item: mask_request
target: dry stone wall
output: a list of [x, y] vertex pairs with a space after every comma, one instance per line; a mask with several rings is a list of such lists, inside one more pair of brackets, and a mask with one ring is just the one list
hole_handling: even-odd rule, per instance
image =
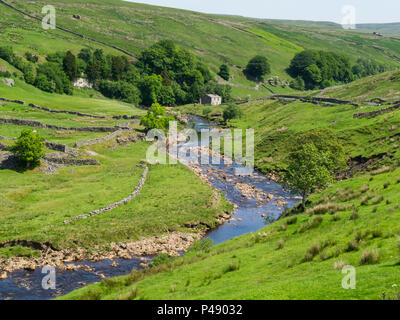
[[361, 113], [354, 114], [353, 117], [354, 119], [358, 119], [374, 117], [400, 109], [400, 104], [396, 105], [391, 107], [385, 108], [378, 110], [369, 112]]
[[116, 127], [62, 127], [54, 125], [46, 124], [36, 121], [19, 119], [7, 118], [0, 118], [0, 124], [7, 124], [36, 127], [47, 129], [58, 130], [63, 131], [61, 130], [70, 131], [75, 131], [96, 132], [114, 132], [120, 130], [120, 128]]
[[77, 216], [69, 220], [65, 220], [63, 224], [68, 224], [74, 221], [86, 219], [100, 214], [106, 212], [110, 211], [119, 207], [123, 205], [125, 205], [132, 201], [140, 192], [144, 185], [146, 181], [149, 170], [150, 169], [146, 166], [138, 166], [144, 168], [144, 170], [138, 184], [134, 190], [129, 196], [122, 200], [118, 202], [111, 204], [104, 208], [90, 212], [89, 214]]

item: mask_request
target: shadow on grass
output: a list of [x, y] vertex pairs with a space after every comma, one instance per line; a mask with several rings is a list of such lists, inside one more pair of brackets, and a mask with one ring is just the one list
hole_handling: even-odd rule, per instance
[[10, 152], [0, 152], [0, 171], [3, 170], [12, 170], [19, 173], [23, 173], [28, 170], [33, 168], [28, 168], [28, 167], [20, 165], [16, 156]]

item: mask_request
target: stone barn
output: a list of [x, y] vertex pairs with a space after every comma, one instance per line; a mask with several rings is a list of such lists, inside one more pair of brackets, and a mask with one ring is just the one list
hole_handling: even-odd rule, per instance
[[222, 103], [222, 99], [219, 95], [211, 94], [207, 94], [202, 97], [201, 98], [200, 103], [203, 105], [210, 105], [214, 106], [221, 105]]

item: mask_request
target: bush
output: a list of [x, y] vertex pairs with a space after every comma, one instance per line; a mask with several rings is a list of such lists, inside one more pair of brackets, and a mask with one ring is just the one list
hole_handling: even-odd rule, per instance
[[208, 253], [213, 245], [213, 241], [210, 239], [206, 238], [199, 241], [194, 242], [187, 251], [188, 252], [204, 252]]
[[223, 118], [225, 122], [229, 122], [227, 121], [234, 119], [238, 119], [242, 117], [243, 113], [241, 109], [235, 104], [230, 104], [223, 112]]
[[171, 261], [172, 259], [167, 255], [169, 254], [161, 253], [155, 257], [149, 265], [150, 267], [154, 267], [165, 264]]
[[152, 105], [150, 110], [148, 111], [147, 115], [142, 117], [141, 120], [140, 124], [145, 127], [146, 131], [149, 131], [153, 129], [160, 129], [165, 131], [168, 130], [170, 121], [174, 121], [174, 118], [171, 116], [167, 116], [166, 113], [166, 108], [157, 103], [156, 103]]
[[20, 164], [28, 168], [36, 166], [40, 163], [40, 159], [45, 156], [44, 148], [45, 148], [44, 138], [42, 138], [39, 134], [35, 133], [30, 130], [23, 130], [15, 143], [11, 148], [11, 150], [15, 155], [17, 157]]

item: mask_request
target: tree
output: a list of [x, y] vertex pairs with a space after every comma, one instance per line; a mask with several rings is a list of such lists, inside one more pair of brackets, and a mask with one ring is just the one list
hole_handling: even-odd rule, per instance
[[40, 135], [30, 130], [23, 130], [15, 143], [11, 148], [11, 150], [15, 155], [18, 159], [19, 163], [27, 168], [34, 167], [40, 163], [40, 158], [44, 157], [45, 155], [44, 149], [45, 145], [44, 140]]
[[339, 143], [335, 133], [331, 130], [327, 129], [315, 129], [299, 134], [294, 140], [289, 155], [289, 163], [287, 171], [283, 177], [283, 183], [290, 187], [294, 192], [302, 194], [302, 207], [305, 209], [306, 200], [308, 195], [315, 191], [326, 187], [329, 183], [333, 182], [336, 171], [346, 168], [347, 158], [343, 146]]
[[125, 65], [124, 60], [119, 56], [113, 56], [112, 59], [112, 66], [111, 70], [113, 80], [120, 80], [124, 71]]
[[220, 77], [227, 81], [229, 81], [230, 77], [230, 72], [229, 67], [225, 64], [223, 64], [220, 66], [220, 70], [218, 74]]
[[14, 56], [13, 49], [12, 47], [7, 46], [5, 47], [0, 47], [0, 58], [12, 64]]
[[76, 59], [75, 55], [74, 55], [69, 51], [68, 51], [65, 56], [63, 60], [63, 69], [65, 73], [68, 77], [70, 81], [72, 81], [76, 79], [78, 75], [78, 73]]
[[159, 75], [153, 74], [153, 75], [145, 77], [141, 82], [139, 85], [139, 89], [140, 89], [142, 96], [142, 103], [147, 106], [149, 106], [153, 104], [158, 102], [158, 96], [162, 88], [162, 77]]
[[169, 129], [169, 123], [175, 119], [171, 116], [167, 116], [166, 113], [166, 108], [157, 103], [154, 103], [151, 107], [147, 114], [141, 118], [141, 120], [140, 124], [145, 127], [146, 131], [149, 131], [153, 129], [160, 129], [166, 131]]
[[302, 206], [305, 210], [307, 196], [316, 190], [324, 188], [335, 179], [333, 177], [333, 172], [329, 169], [331, 166], [328, 159], [329, 157], [327, 153], [319, 151], [313, 143], [302, 144], [300, 149], [290, 154], [289, 166], [283, 177], [283, 182], [293, 191], [300, 194], [302, 197]]
[[245, 71], [246, 74], [256, 78], [257, 79], [262, 79], [265, 75], [270, 73], [271, 71], [270, 65], [267, 59], [263, 56], [255, 56], [255, 57], [251, 59], [246, 68]]
[[243, 114], [242, 110], [235, 104], [230, 104], [223, 112], [223, 118], [226, 124], [229, 120], [241, 118]]

